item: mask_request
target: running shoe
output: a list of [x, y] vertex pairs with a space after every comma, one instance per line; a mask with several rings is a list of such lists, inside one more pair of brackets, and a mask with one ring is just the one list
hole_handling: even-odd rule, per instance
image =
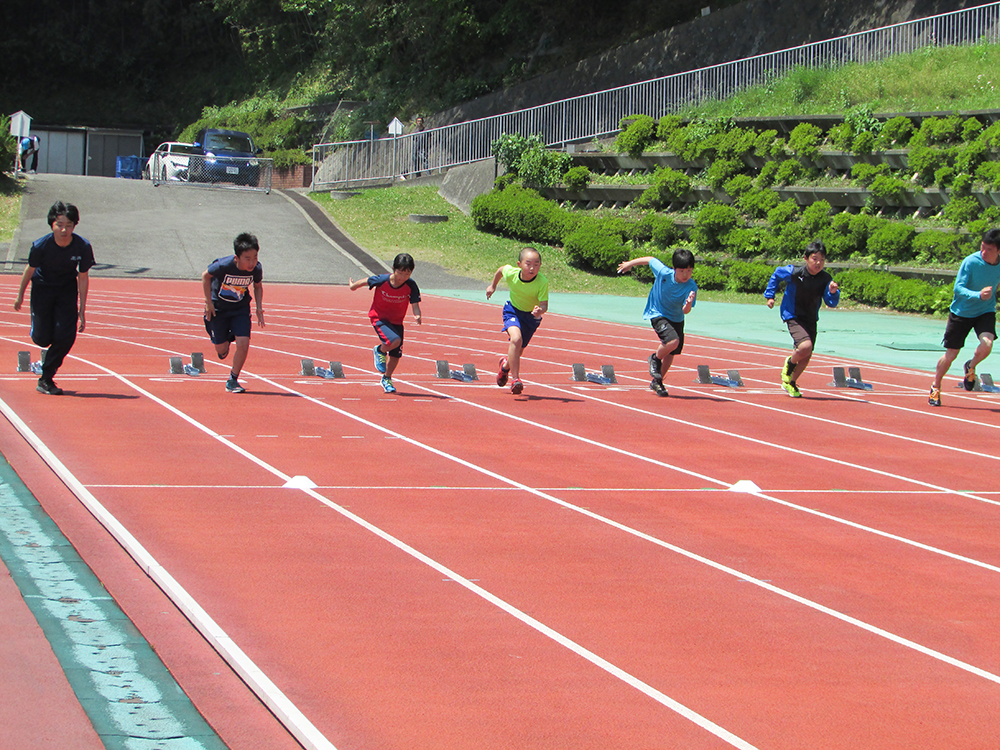
[[798, 398], [802, 397], [802, 393], [794, 382], [789, 381], [784, 383], [783, 382], [783, 387], [788, 393], [792, 398]]
[[964, 374], [963, 385], [966, 391], [972, 391], [975, 389], [976, 381], [976, 375], [974, 370], [972, 367], [972, 361], [970, 360], [964, 363]]
[[792, 382], [791, 377], [794, 371], [795, 366], [791, 359], [790, 355], [784, 362], [781, 375], [783, 387]]
[[374, 362], [374, 366], [378, 372], [384, 374], [386, 371], [386, 355], [380, 351], [379, 345], [377, 345], [373, 348]]
[[387, 376], [383, 376], [381, 379], [381, 385], [385, 393], [389, 394], [396, 393], [396, 389], [390, 378]]
[[507, 384], [509, 371], [508, 362], [506, 357], [501, 357], [499, 361], [499, 371], [496, 378], [496, 382], [499, 387], [503, 387]]
[[658, 378], [653, 378], [649, 386], [652, 391], [658, 396], [662, 397], [666, 397], [669, 395], [667, 389], [663, 385], [662, 380]]
[[57, 386], [52, 379], [43, 377], [38, 379], [36, 389], [37, 391], [47, 395], [63, 395], [63, 390]]
[[521, 393], [523, 389], [523, 385], [522, 381], [518, 379], [511, 380], [510, 390], [512, 394], [517, 395]]
[[651, 378], [656, 379], [661, 377], [661, 360], [657, 358], [655, 352], [648, 357], [649, 371]]
[[230, 377], [226, 383], [226, 388], [227, 392], [234, 393], [245, 393], [245, 389], [241, 386], [236, 378]]
[[929, 405], [937, 407], [941, 407], [941, 397], [940, 388], [932, 386], [930, 390], [928, 401]]

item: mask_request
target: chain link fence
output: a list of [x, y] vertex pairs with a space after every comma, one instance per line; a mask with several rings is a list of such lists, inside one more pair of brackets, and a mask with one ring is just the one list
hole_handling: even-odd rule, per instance
[[390, 138], [319, 144], [313, 147], [314, 189], [345, 187], [383, 186], [397, 180], [489, 158], [492, 144], [503, 133], [540, 134], [548, 146], [585, 141], [616, 134], [622, 117], [643, 113], [656, 118], [705, 101], [727, 98], [741, 90], [781, 76], [798, 67], [809, 68], [871, 62], [933, 46], [953, 46], [985, 41], [996, 42], [1000, 36], [1000, 1], [989, 4], [858, 33], [661, 78], [500, 115]]

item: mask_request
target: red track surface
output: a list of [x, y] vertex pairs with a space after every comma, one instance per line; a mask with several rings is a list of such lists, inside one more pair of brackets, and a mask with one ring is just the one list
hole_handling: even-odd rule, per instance
[[[224, 393], [227, 366], [216, 361], [200, 321], [199, 284], [98, 279], [92, 285], [87, 328], [57, 380], [69, 394], [59, 399], [34, 392], [34, 375], [13, 373], [17, 350], [29, 349], [26, 314], [0, 314], [0, 396], [334, 746], [341, 750], [462, 748], [985, 748], [1000, 738], [1000, 495], [996, 479], [1000, 397], [945, 388], [945, 408], [926, 407], [927, 374], [864, 363], [873, 392], [829, 388], [831, 366], [853, 364], [817, 356], [800, 383], [806, 398], [792, 401], [774, 382], [787, 352], [690, 336], [659, 400], [647, 388], [648, 329], [548, 315], [523, 363], [524, 395], [515, 397], [491, 383], [502, 340], [496, 306], [426, 297], [423, 327], [409, 323], [394, 397], [382, 394], [372, 367], [368, 296], [340, 288], [267, 285], [267, 329], [255, 329], [242, 396]], [[231, 747], [253, 747], [249, 726], [280, 748], [292, 743], [178, 620], [126, 562], [105, 550], [91, 564]], [[45, 475], [5, 431], [4, 451], [83, 555], [107, 536], [62, 492], [38, 492]], [[618, 387], [571, 382], [573, 362], [615, 365]], [[743, 389], [694, 384], [697, 364], [741, 371]], [[483, 380], [472, 384], [433, 378], [437, 359], [475, 364]], [[345, 381], [297, 376], [305, 358], [343, 361]], [[169, 357], [203, 351], [209, 372], [198, 377], [167, 374]], [[315, 490], [282, 488], [290, 477], [308, 477]], [[757, 484], [757, 494], [728, 490], [741, 479]], [[15, 277], [0, 280], [5, 299], [13, 296]]]

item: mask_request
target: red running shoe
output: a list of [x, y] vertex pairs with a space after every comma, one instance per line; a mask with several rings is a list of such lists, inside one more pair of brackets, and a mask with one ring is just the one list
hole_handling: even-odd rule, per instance
[[503, 387], [507, 384], [509, 371], [508, 362], [506, 357], [501, 357], [499, 361], [499, 366], [500, 368], [496, 378], [496, 382], [499, 387]]
[[522, 381], [518, 379], [514, 379], [511, 383], [510, 390], [512, 394], [517, 395], [521, 393], [523, 389]]

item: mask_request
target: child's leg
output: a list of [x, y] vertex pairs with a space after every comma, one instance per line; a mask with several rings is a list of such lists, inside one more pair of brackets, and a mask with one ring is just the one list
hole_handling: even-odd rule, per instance
[[806, 370], [813, 352], [813, 343], [809, 338], [797, 344], [790, 358], [795, 367], [791, 375], [792, 382], [797, 382], [798, 377]]
[[970, 362], [970, 372], [974, 372], [977, 365], [988, 357], [993, 346], [994, 338], [990, 333], [984, 332], [979, 335], [979, 344], [976, 349]]
[[959, 354], [960, 349], [945, 349], [945, 352], [938, 361], [935, 372], [935, 377], [933, 383], [934, 387], [940, 389], [943, 378], [952, 364]]
[[507, 332], [509, 337], [508, 356], [508, 366], [511, 380], [519, 380], [519, 368], [520, 358], [524, 347], [522, 333], [519, 327], [512, 326], [507, 328]]
[[223, 360], [227, 358], [229, 353], [230, 347], [230, 342], [226, 341], [215, 345], [215, 347], [218, 357]]
[[385, 378], [386, 377], [390, 379], [401, 359], [401, 355], [387, 354]]
[[238, 378], [247, 358], [250, 346], [250, 337], [246, 336], [237, 336], [235, 341], [236, 347], [232, 368], [232, 374]]
[[674, 359], [674, 352], [677, 348], [680, 339], [676, 339], [666, 344], [660, 344], [656, 352], [656, 356], [660, 363], [660, 373], [661, 379], [669, 370]]

